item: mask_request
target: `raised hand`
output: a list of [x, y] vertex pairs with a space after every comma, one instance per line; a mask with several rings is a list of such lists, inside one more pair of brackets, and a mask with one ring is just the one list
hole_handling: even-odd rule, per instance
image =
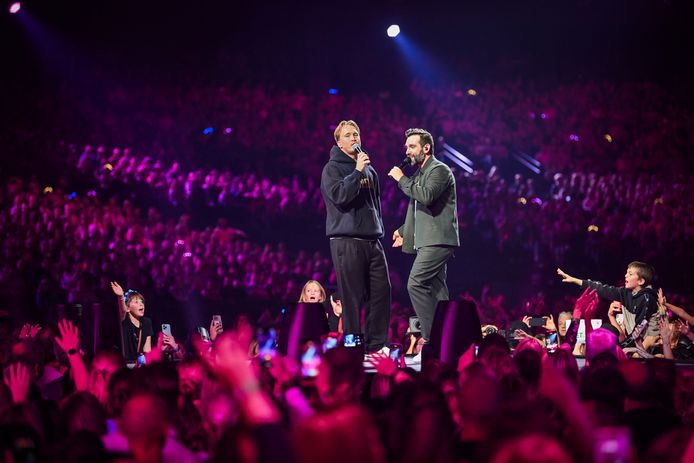
[[545, 319], [545, 323], [544, 328], [549, 331], [557, 331], [556, 325], [554, 321], [553, 317], [551, 314], [548, 316], [542, 317]]
[[277, 383], [281, 385], [290, 381], [296, 377], [300, 367], [299, 363], [292, 358], [280, 356], [278, 355], [271, 363], [269, 370], [272, 376], [276, 379]]
[[172, 350], [177, 351], [178, 351], [178, 347], [179, 347], [173, 336], [170, 336], [162, 333], [162, 342], [163, 346], [167, 346], [171, 348]]
[[222, 324], [217, 322], [213, 319], [211, 319], [209, 330], [210, 338], [213, 342], [223, 331], [223, 327]]
[[686, 336], [690, 333], [691, 330], [688, 322], [684, 322], [680, 320], [676, 320], [674, 324], [677, 331], [681, 333], [681, 335]]
[[79, 330], [70, 320], [62, 319], [58, 324], [59, 334], [61, 334], [54, 339], [61, 349], [68, 353], [72, 350], [79, 350]]
[[248, 350], [246, 342], [243, 335], [239, 336], [239, 332], [233, 331], [221, 335], [215, 344], [215, 364], [212, 368], [232, 386], [242, 386], [247, 383], [257, 381], [257, 375], [248, 360]]
[[664, 318], [660, 318], [658, 321], [661, 336], [664, 344], [669, 343], [673, 333], [673, 328], [671, 324]]
[[557, 268], [557, 274], [562, 277], [562, 282], [571, 283], [579, 285], [581, 285], [583, 281], [576, 278], [569, 275], [559, 268]]
[[367, 361], [373, 365], [377, 373], [386, 376], [393, 376], [397, 371], [397, 366], [395, 362], [389, 356], [384, 353], [375, 353], [370, 355]]
[[663, 292], [662, 288], [659, 288], [658, 291], [658, 303], [660, 306], [664, 306], [666, 303], [666, 299]]
[[109, 284], [111, 284], [111, 288], [115, 295], [119, 297], [123, 297], [124, 296], [124, 292], [122, 288], [117, 282], [113, 281]]
[[590, 288], [586, 288], [580, 297], [576, 301], [573, 311], [572, 317], [575, 319], [581, 319], [586, 311], [593, 304], [597, 305], [597, 301], [598, 299], [596, 290]]
[[594, 319], [596, 313], [599, 300], [597, 296], [597, 293], [593, 290], [592, 296], [586, 307], [584, 314], [584, 319], [589, 320]]
[[19, 403], [25, 401], [28, 395], [30, 382], [30, 378], [29, 369], [23, 363], [15, 363], [6, 368], [4, 374], [4, 381], [10, 390], [11, 392], [14, 403]]
[[331, 294], [330, 299], [331, 304], [334, 314], [339, 318], [342, 314], [342, 307], [341, 300], [337, 300], [337, 301], [334, 300], [332, 295]]
[[615, 315], [622, 312], [622, 310], [621, 303], [618, 301], [613, 301], [610, 305], [608, 311], [608, 315], [611, 316], [617, 316]]
[[27, 323], [22, 326], [20, 330], [19, 337], [22, 338], [34, 338], [41, 329], [40, 325], [37, 324], [33, 325]]

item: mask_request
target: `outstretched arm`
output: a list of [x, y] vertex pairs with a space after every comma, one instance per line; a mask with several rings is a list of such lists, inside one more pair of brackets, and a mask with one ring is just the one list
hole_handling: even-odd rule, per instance
[[581, 286], [583, 285], [583, 280], [574, 277], [569, 275], [559, 268], [557, 268], [557, 274], [562, 277], [562, 282], [574, 284]]
[[128, 310], [125, 301], [124, 292], [121, 286], [117, 282], [113, 281], [111, 283], [111, 288], [114, 293], [118, 298], [119, 320], [124, 320]]
[[86, 366], [79, 350], [79, 330], [71, 321], [64, 319], [59, 322], [58, 327], [60, 335], [55, 340], [59, 347], [66, 352], [72, 371], [76, 389], [80, 391], [88, 389], [88, 374]]

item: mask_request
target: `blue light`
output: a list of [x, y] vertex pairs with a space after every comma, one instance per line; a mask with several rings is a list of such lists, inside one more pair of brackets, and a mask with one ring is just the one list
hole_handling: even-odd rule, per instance
[[387, 36], [393, 38], [397, 37], [400, 33], [400, 29], [398, 25], [396, 24], [392, 24], [394, 25], [389, 26], [387, 30]]
[[328, 90], [328, 94], [333, 95], [337, 95], [339, 92], [337, 88], [329, 88]]
[[209, 135], [213, 133], [214, 132], [214, 128], [212, 127], [208, 127], [204, 129], [203, 132], [204, 135]]

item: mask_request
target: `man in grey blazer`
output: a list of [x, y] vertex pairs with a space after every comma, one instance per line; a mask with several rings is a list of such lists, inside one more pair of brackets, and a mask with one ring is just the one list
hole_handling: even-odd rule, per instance
[[412, 164], [417, 164], [420, 169], [409, 179], [399, 167], [393, 167], [388, 175], [398, 182], [398, 186], [410, 199], [404, 225], [393, 233], [393, 247], [402, 247], [403, 252], [416, 255], [409, 277], [407, 286], [412, 304], [420, 320], [423, 343], [428, 342], [438, 302], [448, 300], [449, 294], [446, 282], [447, 262], [452, 257], [454, 249], [460, 245], [459, 241], [455, 179], [449, 167], [434, 157], [434, 143], [432, 135], [428, 131], [417, 128], [411, 128], [406, 131], [406, 154]]

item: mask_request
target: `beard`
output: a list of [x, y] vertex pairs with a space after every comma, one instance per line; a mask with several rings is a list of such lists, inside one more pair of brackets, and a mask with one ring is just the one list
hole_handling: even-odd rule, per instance
[[421, 151], [418, 153], [413, 155], [413, 159], [415, 163], [420, 164], [423, 162], [426, 156], [424, 152], [422, 151]]

